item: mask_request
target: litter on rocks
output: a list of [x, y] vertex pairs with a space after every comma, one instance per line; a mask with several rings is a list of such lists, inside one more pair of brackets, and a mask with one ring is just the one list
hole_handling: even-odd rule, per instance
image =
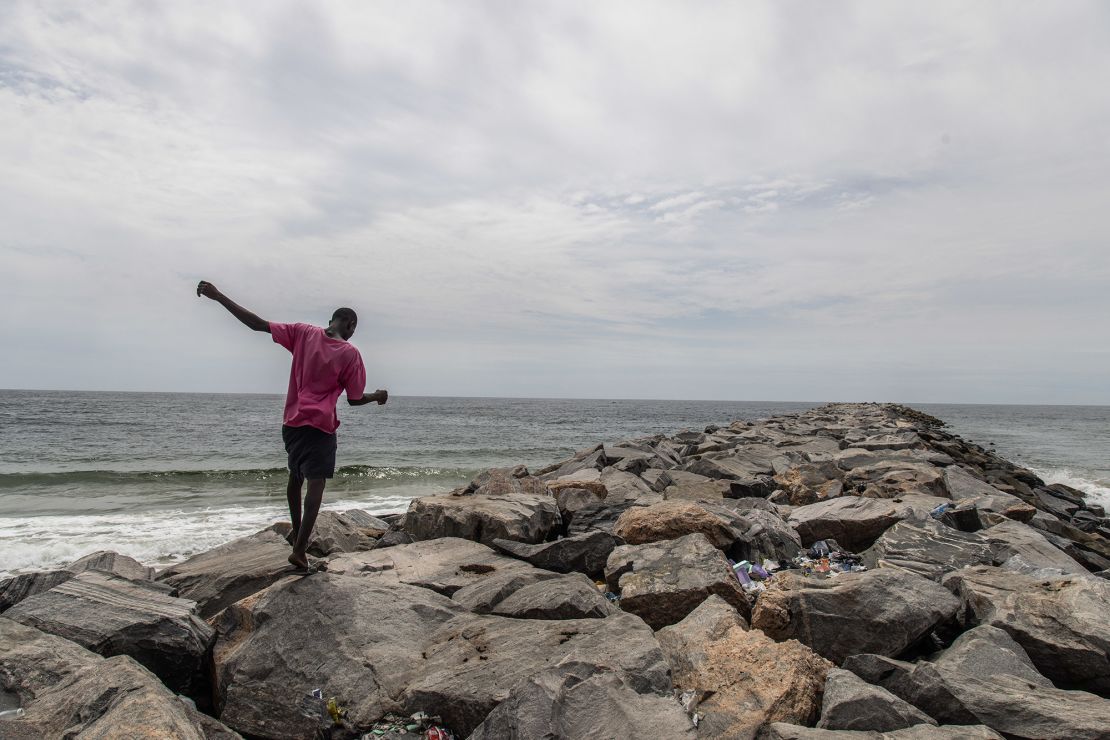
[[781, 567], [777, 562], [765, 558], [761, 563], [753, 563], [746, 560], [738, 562], [729, 561], [734, 574], [744, 590], [750, 593], [760, 593], [766, 588], [766, 584]]
[[395, 715], [387, 715], [374, 725], [369, 732], [362, 735], [361, 740], [414, 740], [419, 737], [428, 740], [456, 740], [455, 736], [449, 731], [441, 726], [441, 718], [437, 716], [430, 716], [424, 712], [418, 712], [408, 717], [402, 717]]
[[863, 565], [861, 556], [850, 552], [843, 551], [834, 541], [824, 540], [818, 540], [809, 549], [793, 559], [792, 565], [807, 575], [820, 575], [826, 577], [834, 577], [841, 573], [866, 571], [867, 567]]

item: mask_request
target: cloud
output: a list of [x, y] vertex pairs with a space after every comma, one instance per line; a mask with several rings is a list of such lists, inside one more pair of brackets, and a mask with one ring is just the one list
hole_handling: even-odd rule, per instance
[[1110, 12], [1100, 3], [936, 5], [749, 3], [462, 4], [268, 3], [245, 9], [216, 2], [49, 4], [9, 2], [0, 31], [0, 254], [6, 280], [0, 339], [13, 350], [0, 358], [0, 386], [280, 391], [286, 361], [189, 291], [204, 276], [268, 318], [321, 321], [335, 305], [354, 305], [368, 317], [354, 338], [395, 393], [750, 398], [878, 397], [888, 390], [907, 400], [1110, 402], [1110, 357], [1091, 346], [1110, 313], [1110, 256], [1104, 206], [1110, 189], [1110, 97], [1097, 94], [1110, 72]]

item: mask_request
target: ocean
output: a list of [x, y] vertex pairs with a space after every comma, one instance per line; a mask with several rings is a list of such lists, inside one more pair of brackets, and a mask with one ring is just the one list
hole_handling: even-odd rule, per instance
[[[286, 473], [280, 430], [283, 395], [0, 391], [0, 576], [63, 564], [96, 550], [112, 549], [153, 565], [169, 564], [287, 518], [284, 492]], [[402, 512], [412, 497], [450, 490], [486, 467], [525, 464], [537, 468], [596, 443], [741, 419], [752, 420], [813, 407], [820, 403], [392, 397], [386, 406], [340, 407], [338, 471], [325, 492], [324, 509], [362, 508], [373, 513]], [[1079, 487], [1110, 510], [1110, 407], [910, 404], [948, 422], [953, 431], [1035, 471], [1048, 481]]]

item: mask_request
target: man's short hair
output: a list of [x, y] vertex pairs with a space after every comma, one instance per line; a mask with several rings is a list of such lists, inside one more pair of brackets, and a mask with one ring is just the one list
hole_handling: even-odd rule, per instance
[[353, 309], [346, 307], [340, 307], [335, 310], [332, 316], [332, 320], [340, 319], [348, 321], [357, 325], [357, 314]]

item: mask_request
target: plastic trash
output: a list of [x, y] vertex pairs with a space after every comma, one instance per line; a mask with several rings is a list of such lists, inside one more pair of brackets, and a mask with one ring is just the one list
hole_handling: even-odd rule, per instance
[[931, 517], [938, 519], [953, 505], [948, 503], [943, 503], [934, 508], [930, 513]]
[[830, 553], [830, 549], [825, 540], [819, 540], [813, 544], [810, 550], [816, 558], [827, 557]]
[[21, 718], [25, 715], [25, 711], [22, 707], [9, 710], [0, 711], [0, 720], [9, 720]]

